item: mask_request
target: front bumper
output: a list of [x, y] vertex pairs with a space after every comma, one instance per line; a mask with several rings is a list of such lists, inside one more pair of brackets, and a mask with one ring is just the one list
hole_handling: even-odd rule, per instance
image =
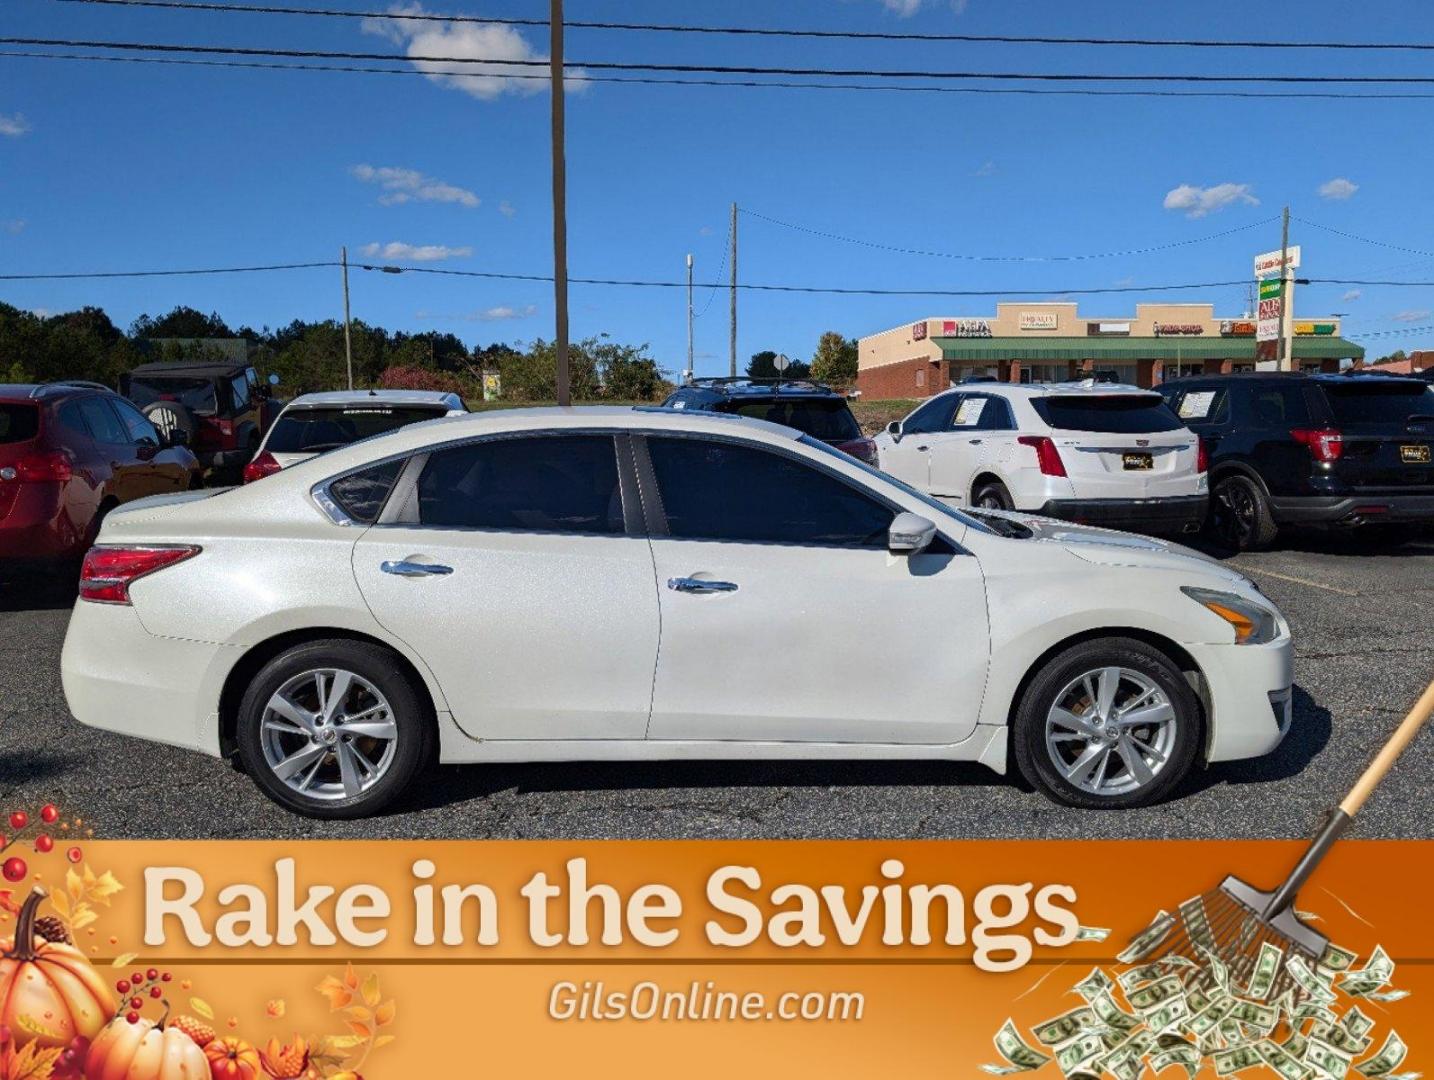
[[1185, 645], [1204, 675], [1204, 692], [1208, 723], [1206, 756], [1209, 763], [1262, 756], [1276, 749], [1289, 731], [1293, 716], [1293, 643], [1289, 635], [1265, 645]]
[[1270, 506], [1276, 521], [1281, 524], [1342, 525], [1350, 526], [1388, 522], [1411, 523], [1434, 523], [1434, 494], [1413, 495], [1384, 494], [1371, 496], [1292, 496], [1270, 497]]
[[1043, 504], [1035, 513], [1078, 523], [1153, 532], [1194, 532], [1204, 523], [1208, 507], [1208, 494], [1141, 499], [1052, 499]]

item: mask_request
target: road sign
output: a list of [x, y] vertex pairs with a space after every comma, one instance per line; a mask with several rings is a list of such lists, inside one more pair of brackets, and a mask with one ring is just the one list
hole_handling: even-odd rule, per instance
[[776, 370], [780, 373], [784, 372], [790, 365], [790, 359], [784, 354], [780, 354], [774, 358], [773, 363]]
[[[1254, 260], [1254, 272], [1257, 279], [1272, 275], [1279, 275], [1281, 267], [1281, 250], [1275, 251], [1257, 255]], [[1298, 268], [1300, 264], [1301, 249], [1299, 245], [1288, 246], [1285, 266], [1291, 269]]]

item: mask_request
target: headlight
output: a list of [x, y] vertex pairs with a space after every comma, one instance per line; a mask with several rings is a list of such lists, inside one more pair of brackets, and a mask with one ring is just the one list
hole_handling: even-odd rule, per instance
[[1279, 620], [1273, 611], [1248, 599], [1232, 594], [1219, 591], [1187, 586], [1182, 586], [1181, 591], [1190, 598], [1229, 623], [1234, 630], [1236, 644], [1262, 644], [1273, 640], [1279, 633]]

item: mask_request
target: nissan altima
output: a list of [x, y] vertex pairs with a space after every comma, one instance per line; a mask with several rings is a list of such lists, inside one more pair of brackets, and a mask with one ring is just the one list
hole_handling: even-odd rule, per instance
[[1069, 806], [1129, 808], [1166, 798], [1197, 765], [1266, 754], [1289, 727], [1293, 653], [1288, 622], [1248, 579], [1177, 545], [1015, 513], [963, 513], [796, 431], [757, 420], [640, 408], [575, 408], [484, 413], [425, 422], [308, 460], [241, 488], [155, 497], [114, 509], [87, 557], [63, 652], [62, 677], [69, 708], [81, 723], [236, 760], [267, 795], [295, 812], [330, 818], [370, 815], [400, 796], [430, 762], [705, 759], [974, 759], [1002, 773], [1013, 765], [1036, 789]]

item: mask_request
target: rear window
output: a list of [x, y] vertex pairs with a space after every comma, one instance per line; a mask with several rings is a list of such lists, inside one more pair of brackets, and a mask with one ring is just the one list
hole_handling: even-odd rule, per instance
[[37, 435], [39, 418], [38, 408], [32, 405], [22, 404], [0, 403], [0, 444], [24, 442], [33, 439]]
[[355, 522], [362, 524], [371, 524], [376, 521], [385, 501], [405, 462], [401, 459], [381, 464], [337, 479], [329, 485], [329, 495]]
[[1178, 430], [1184, 425], [1159, 395], [1082, 395], [1036, 397], [1031, 403], [1038, 414], [1052, 429], [1123, 434], [1153, 433]]
[[741, 400], [734, 403], [725, 410], [745, 417], [765, 420], [793, 428], [818, 439], [829, 441], [846, 441], [861, 438], [860, 428], [845, 401], [838, 399], [794, 399], [768, 398], [751, 401]]
[[204, 378], [169, 376], [132, 376], [129, 381], [128, 398], [142, 408], [158, 401], [171, 401], [180, 403], [198, 415], [214, 415], [217, 411], [217, 404], [215, 386], [212, 380]]
[[445, 415], [446, 409], [423, 406], [400, 406], [366, 405], [323, 408], [307, 408], [291, 409], [283, 413], [273, 426], [266, 447], [268, 451], [278, 453], [319, 453], [400, 428], [406, 425]]
[[1355, 426], [1369, 424], [1406, 424], [1415, 414], [1434, 418], [1434, 387], [1408, 383], [1386, 383], [1370, 381], [1323, 385], [1334, 423], [1338, 426]]

